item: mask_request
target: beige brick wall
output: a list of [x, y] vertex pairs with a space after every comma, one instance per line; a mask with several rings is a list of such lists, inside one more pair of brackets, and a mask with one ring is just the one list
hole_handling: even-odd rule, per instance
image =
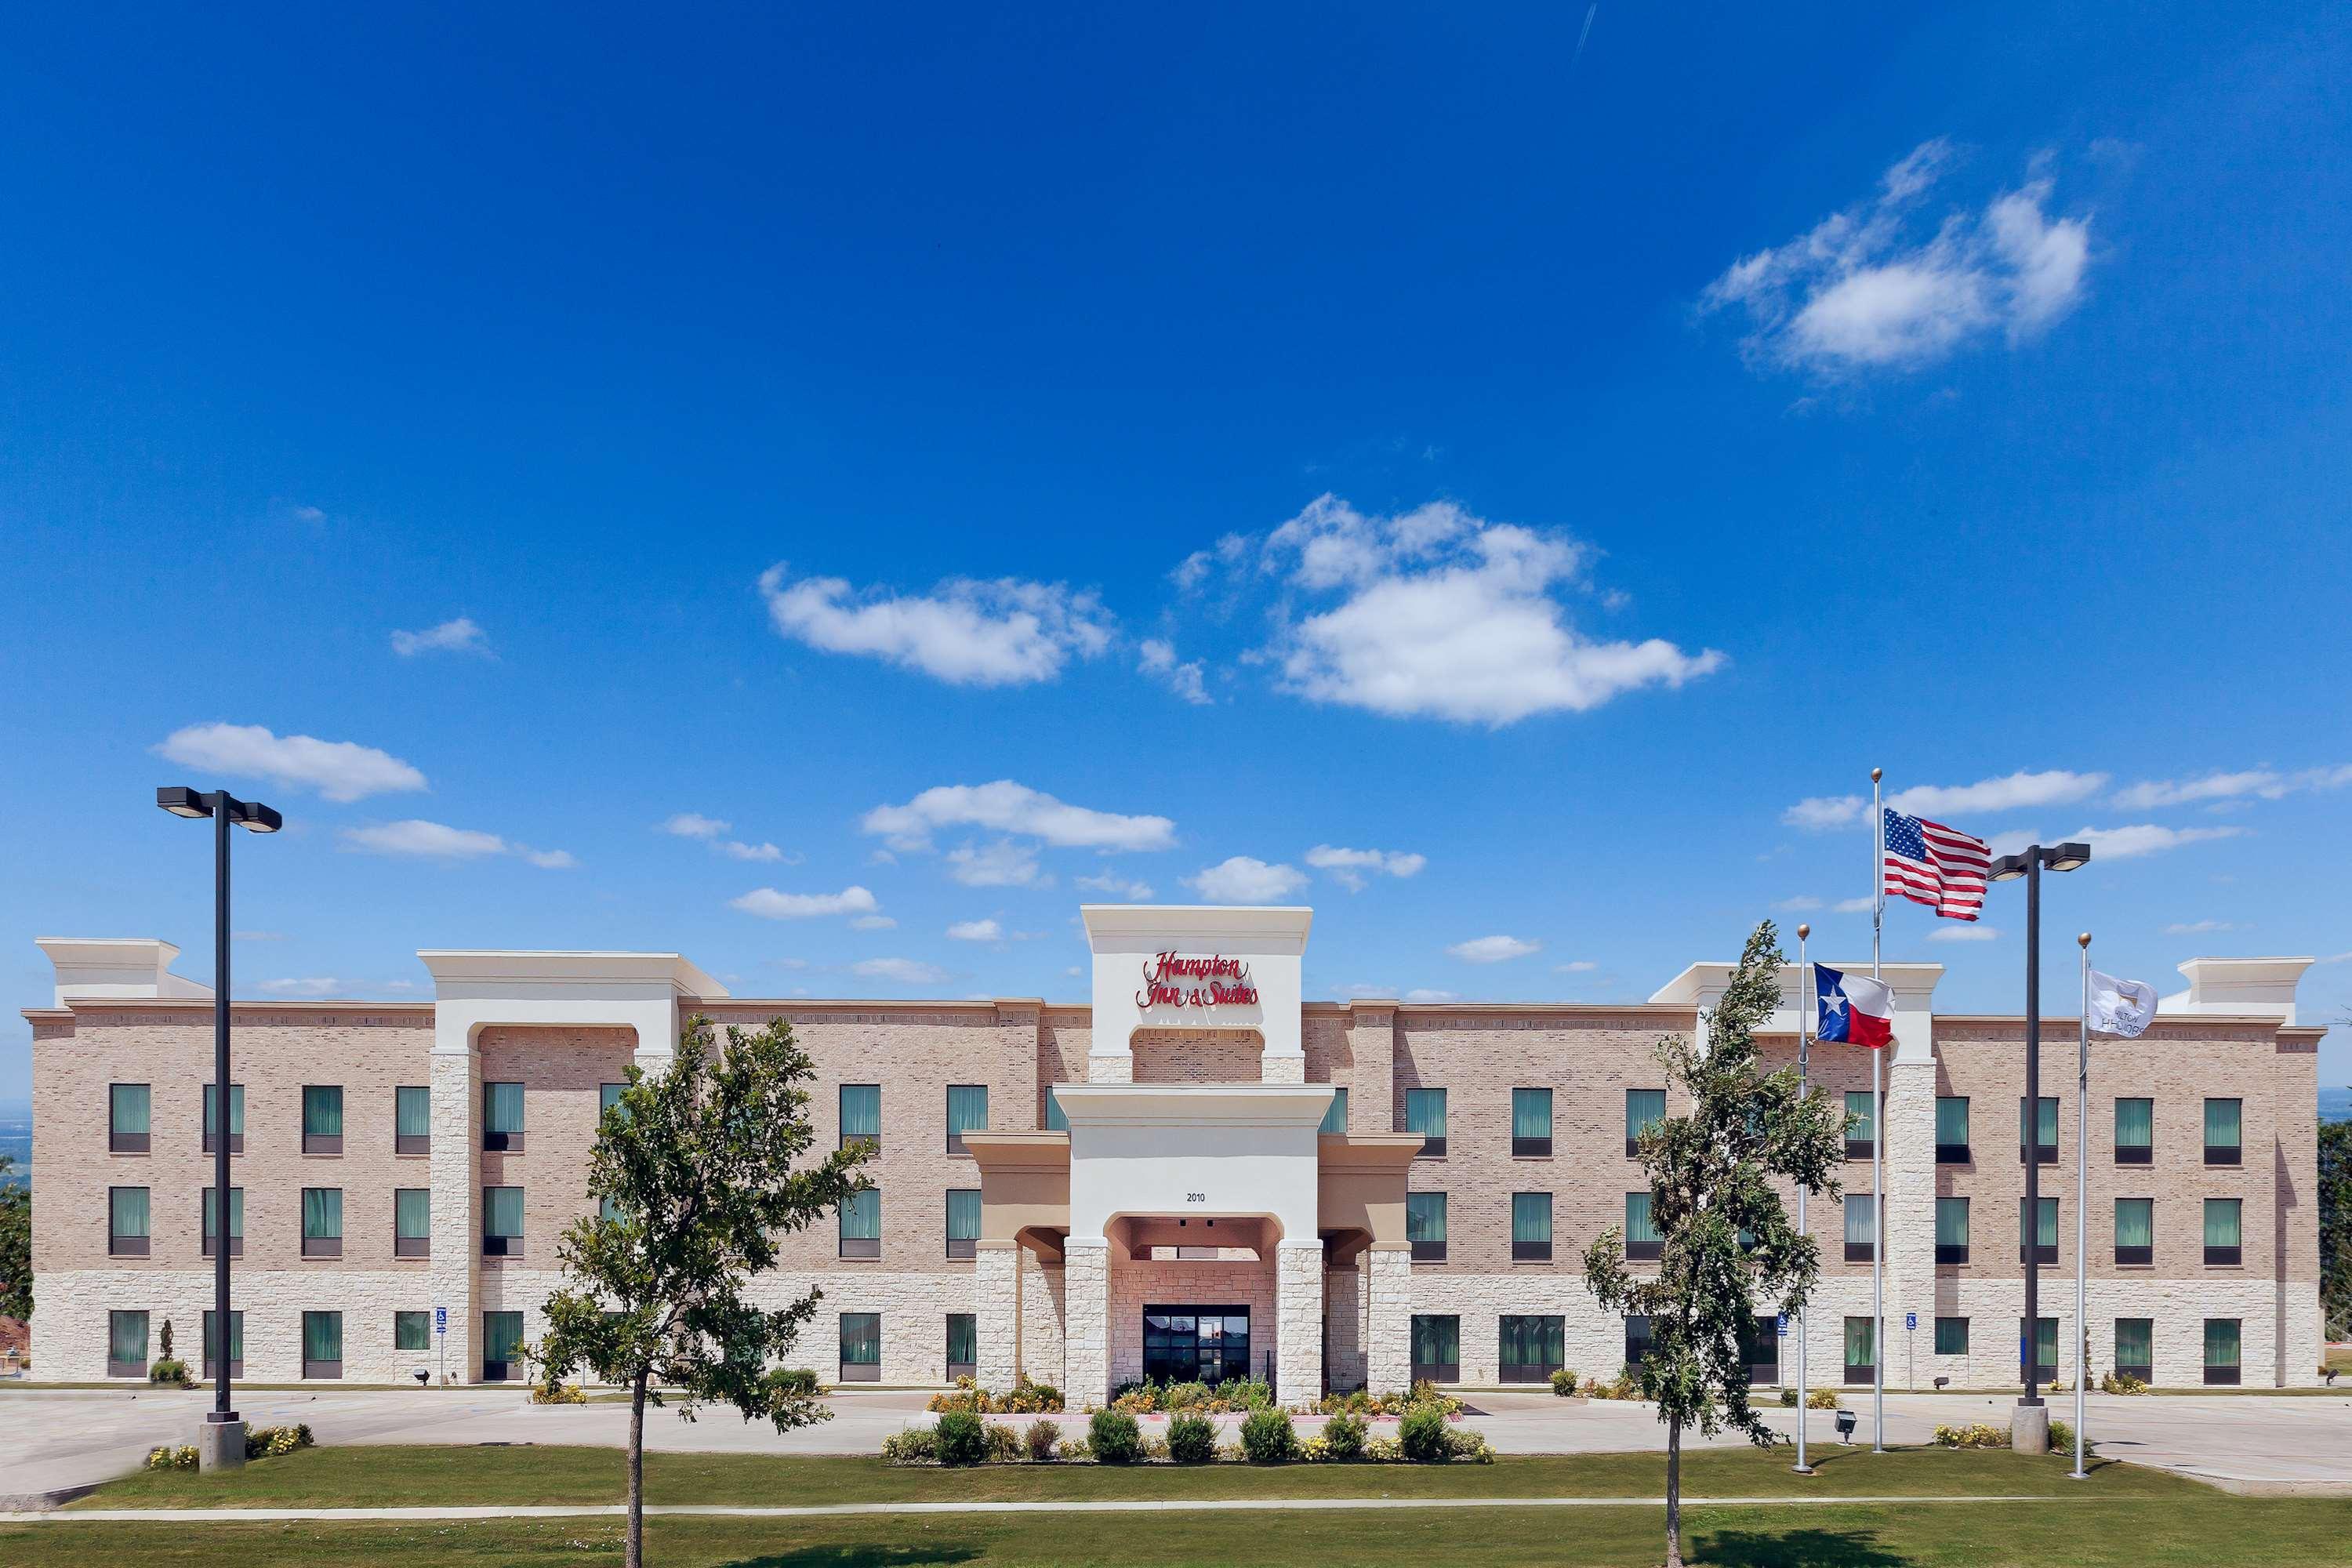
[[1138, 1030], [1132, 1039], [1132, 1081], [1142, 1083], [1226, 1083], [1260, 1081], [1264, 1047], [1261, 1037], [1253, 1030], [1202, 1029], [1199, 1030]]

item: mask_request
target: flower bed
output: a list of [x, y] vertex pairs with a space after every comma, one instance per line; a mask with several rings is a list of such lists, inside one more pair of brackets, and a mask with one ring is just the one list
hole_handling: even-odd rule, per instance
[[880, 1448], [884, 1462], [896, 1466], [1042, 1463], [1148, 1464], [1254, 1463], [1261, 1466], [1297, 1463], [1492, 1463], [1496, 1454], [1482, 1434], [1455, 1427], [1460, 1418], [1433, 1403], [1413, 1408], [1402, 1417], [1398, 1436], [1369, 1436], [1365, 1417], [1344, 1412], [1333, 1415], [1313, 1436], [1297, 1433], [1287, 1412], [1265, 1405], [1251, 1413], [1235, 1442], [1218, 1445], [1205, 1412], [1178, 1412], [1165, 1436], [1145, 1434], [1133, 1412], [1112, 1409], [1094, 1413], [1087, 1436], [1064, 1440], [1057, 1424], [1048, 1421], [1034, 1422], [1024, 1434], [1003, 1424], [981, 1422], [977, 1412], [961, 1408], [943, 1413], [936, 1427], [910, 1427], [889, 1436]]
[[975, 1415], [1017, 1414], [1058, 1414], [1065, 1410], [1063, 1396], [1056, 1388], [1021, 1378], [1011, 1392], [999, 1397], [981, 1387], [971, 1376], [958, 1377], [953, 1392], [932, 1395], [925, 1408], [935, 1414], [966, 1410]]

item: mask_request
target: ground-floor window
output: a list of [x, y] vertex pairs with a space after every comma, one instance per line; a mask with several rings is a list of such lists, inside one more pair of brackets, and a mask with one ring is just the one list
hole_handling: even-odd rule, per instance
[[2241, 1382], [2242, 1326], [2241, 1320], [2207, 1319], [2204, 1322], [2204, 1381], [2207, 1384], [2235, 1385]]
[[[2054, 1382], [2056, 1378], [2059, 1343], [2057, 1318], [2041, 1317], [2034, 1321], [2031, 1339], [2033, 1359], [2033, 1378], [2040, 1382]], [[2021, 1317], [2019, 1321], [2021, 1352], [2021, 1373], [2022, 1373], [2022, 1350], [2027, 1342], [2026, 1322]]]
[[1623, 1343], [1624, 1347], [1623, 1366], [1627, 1372], [1637, 1372], [1648, 1356], [1653, 1344], [1652, 1321], [1648, 1316], [1629, 1316], [1624, 1319]]
[[335, 1379], [342, 1377], [343, 1346], [342, 1314], [339, 1311], [305, 1311], [302, 1315], [302, 1376], [306, 1379]]
[[109, 1312], [109, 1342], [107, 1373], [109, 1376], [143, 1378], [147, 1372], [149, 1332], [149, 1314], [144, 1311], [117, 1311]]
[[842, 1313], [839, 1332], [839, 1382], [879, 1382], [881, 1363], [880, 1316], [877, 1312]]
[[1751, 1386], [1776, 1384], [1780, 1380], [1780, 1321], [1776, 1315], [1756, 1315], [1750, 1321], [1748, 1331], [1741, 1336], [1742, 1357]]
[[483, 1374], [485, 1381], [507, 1381], [522, 1375], [523, 1314], [519, 1311], [492, 1311], [482, 1314], [482, 1343]]
[[424, 1352], [431, 1349], [430, 1330], [430, 1313], [425, 1310], [394, 1311], [394, 1350], [404, 1352]]
[[1935, 1323], [1935, 1354], [1967, 1356], [1969, 1344], [1969, 1320], [1965, 1317], [1937, 1317]]
[[2120, 1375], [2129, 1376], [2144, 1382], [2153, 1382], [2152, 1346], [2153, 1321], [2146, 1318], [2120, 1319], [2115, 1324], [2115, 1370]]
[[1871, 1318], [1864, 1316], [1848, 1316], [1844, 1320], [1843, 1363], [1843, 1382], [1850, 1385], [1866, 1385], [1873, 1382], [1875, 1366], [1875, 1325]]
[[[203, 1376], [207, 1379], [217, 1378], [216, 1358], [219, 1351], [218, 1319], [215, 1310], [207, 1310], [202, 1313], [203, 1359]], [[228, 1371], [232, 1379], [244, 1376], [242, 1349], [243, 1312], [236, 1310], [230, 1313]]]
[[1159, 1384], [1197, 1382], [1211, 1384], [1250, 1375], [1251, 1341], [1250, 1310], [1243, 1305], [1190, 1307], [1168, 1305], [1146, 1305], [1143, 1319], [1144, 1380]]
[[1539, 1383], [1548, 1381], [1552, 1373], [1564, 1368], [1564, 1317], [1557, 1316], [1506, 1315], [1498, 1320], [1499, 1380], [1505, 1383]]
[[1428, 1381], [1444, 1383], [1460, 1381], [1459, 1317], [1450, 1315], [1414, 1315], [1412, 1321], [1412, 1378], [1414, 1382]]
[[961, 1377], [976, 1376], [977, 1367], [976, 1313], [952, 1313], [946, 1316], [946, 1376], [950, 1383]]

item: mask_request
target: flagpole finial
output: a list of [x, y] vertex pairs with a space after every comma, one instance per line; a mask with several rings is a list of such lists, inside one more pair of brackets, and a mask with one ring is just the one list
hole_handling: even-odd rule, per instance
[[2078, 944], [2085, 950], [2092, 943], [2092, 933], [2084, 931], [2078, 935]]
[[1871, 775], [1874, 784], [1880, 783], [1883, 777], [1883, 768], [1873, 767]]
[[1801, 922], [1797, 929], [1797, 933], [1801, 941], [1810, 938], [1810, 924]]

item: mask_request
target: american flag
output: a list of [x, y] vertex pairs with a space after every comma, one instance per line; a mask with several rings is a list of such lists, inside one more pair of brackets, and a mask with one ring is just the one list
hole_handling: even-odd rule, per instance
[[1987, 842], [1937, 823], [1913, 816], [1884, 807], [1884, 891], [1926, 905], [1942, 916], [1974, 921], [1979, 916], [1984, 898], [1990, 857]]

